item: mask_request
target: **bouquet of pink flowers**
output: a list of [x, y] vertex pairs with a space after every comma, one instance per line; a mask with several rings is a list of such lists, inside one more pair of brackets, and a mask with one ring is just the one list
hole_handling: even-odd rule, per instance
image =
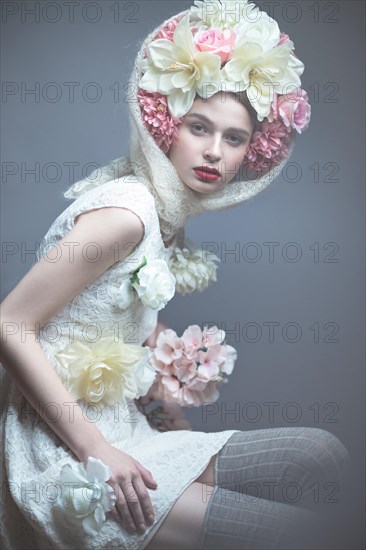
[[167, 329], [159, 333], [150, 361], [157, 371], [157, 377], [154, 383], [156, 393], [166, 402], [189, 407], [215, 402], [219, 396], [218, 387], [220, 383], [228, 381], [225, 375], [230, 375], [234, 367], [234, 363], [237, 357], [237, 351], [231, 346], [224, 343], [225, 332], [214, 326], [209, 328], [205, 326], [203, 330], [197, 325], [190, 325], [179, 338], [173, 329]]

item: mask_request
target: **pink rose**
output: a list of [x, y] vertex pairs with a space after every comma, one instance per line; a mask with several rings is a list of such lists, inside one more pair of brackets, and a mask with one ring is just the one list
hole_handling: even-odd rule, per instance
[[298, 88], [294, 91], [284, 95], [278, 95], [272, 104], [272, 111], [274, 120], [280, 119], [285, 124], [287, 128], [295, 128], [300, 134], [309, 126], [311, 111], [311, 107], [308, 101], [308, 95], [306, 91]]
[[194, 40], [197, 50], [203, 52], [207, 52], [218, 55], [220, 56], [222, 65], [228, 60], [233, 50], [236, 36], [235, 32], [231, 29], [227, 29], [223, 30], [213, 27], [208, 30], [196, 33], [194, 36]]

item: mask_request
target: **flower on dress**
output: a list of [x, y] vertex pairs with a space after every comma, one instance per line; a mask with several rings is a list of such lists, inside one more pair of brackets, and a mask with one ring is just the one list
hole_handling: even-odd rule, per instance
[[135, 270], [129, 280], [123, 282], [120, 286], [117, 292], [116, 305], [122, 309], [127, 309], [137, 295], [144, 305], [155, 310], [159, 310], [164, 308], [168, 302], [174, 295], [175, 291], [176, 279], [169, 269], [167, 263], [163, 260], [159, 259], [147, 260], [145, 256], [142, 264]]
[[191, 325], [184, 332], [180, 339], [173, 330], [168, 329], [159, 333], [156, 346], [151, 357], [151, 362], [158, 374], [154, 384], [155, 393], [160, 396], [163, 401], [185, 406], [199, 406], [205, 403], [212, 403], [219, 398], [218, 385], [228, 379], [223, 376], [232, 373], [237, 355], [235, 348], [223, 342], [225, 338], [225, 332], [215, 327], [204, 327], [203, 332], [198, 325]]
[[99, 459], [89, 456], [87, 462], [86, 470], [81, 462], [73, 467], [69, 464], [64, 465], [61, 470], [59, 478], [62, 489], [60, 501], [56, 502], [55, 507], [58, 512], [62, 513], [66, 520], [74, 527], [82, 527], [86, 533], [93, 536], [97, 534], [106, 520], [106, 513], [112, 509], [116, 501], [116, 496], [112, 487], [106, 483], [111, 476], [111, 469]]
[[182, 248], [175, 247], [169, 261], [169, 267], [176, 279], [176, 291], [184, 295], [196, 291], [202, 291], [207, 288], [210, 283], [217, 280], [216, 276], [217, 266], [215, 262], [221, 261], [216, 255], [210, 253], [211, 259], [207, 257], [203, 260], [203, 251], [199, 249], [192, 250], [186, 246]]
[[155, 378], [155, 374], [149, 362], [151, 353], [149, 348], [132, 344], [128, 344], [118, 341], [112, 336], [100, 338], [97, 342], [89, 343], [78, 341], [70, 343], [54, 356], [62, 367], [68, 370], [68, 390], [74, 399], [82, 399], [88, 403], [99, 404], [102, 408], [106, 405], [141, 397], [147, 393]]

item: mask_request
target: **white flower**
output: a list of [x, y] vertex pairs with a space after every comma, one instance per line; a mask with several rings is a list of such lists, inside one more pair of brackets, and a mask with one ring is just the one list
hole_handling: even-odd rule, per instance
[[77, 341], [69, 344], [61, 351], [54, 355], [56, 359], [62, 367], [68, 370], [68, 390], [74, 399], [82, 399], [89, 403], [98, 403], [101, 407], [125, 400], [138, 398], [147, 393], [155, 378], [155, 374], [149, 364], [149, 352], [148, 348], [137, 345], [123, 343], [115, 340], [114, 336], [99, 338], [98, 342], [88, 343]]
[[196, 249], [192, 251], [187, 247], [181, 248], [175, 247], [171, 256], [169, 266], [171, 270], [176, 278], [176, 291], [182, 294], [189, 293], [195, 291], [202, 291], [212, 282], [216, 281], [216, 271], [218, 266], [214, 263], [220, 259], [215, 255], [211, 253], [212, 260], [207, 259], [205, 261], [202, 256], [203, 254], [202, 250]]
[[68, 518], [67, 519], [73, 526], [80, 525], [88, 535], [95, 535], [101, 528], [106, 519], [106, 513], [112, 509], [116, 501], [116, 496], [112, 487], [105, 482], [111, 477], [111, 469], [100, 460], [93, 457], [88, 457], [86, 471], [82, 463], [76, 464], [74, 468], [69, 464], [64, 465], [60, 473], [60, 481], [62, 489], [61, 499], [55, 505], [56, 509]]
[[196, 5], [191, 7], [191, 12], [197, 17], [208, 27], [214, 27], [222, 29], [234, 28], [244, 20], [254, 17], [253, 10], [257, 11], [258, 9], [254, 5], [249, 3], [248, 0], [195, 0], [194, 3]]
[[246, 90], [248, 98], [257, 113], [260, 121], [269, 115], [274, 97], [274, 93], [282, 94], [289, 93], [294, 88], [301, 86], [300, 76], [303, 72], [304, 66], [301, 61], [294, 62], [294, 56], [292, 55], [293, 43], [289, 41], [266, 51], [266, 44], [252, 42], [246, 43], [234, 49], [231, 58], [221, 70], [226, 80], [226, 91]]
[[277, 22], [269, 16], [266, 12], [258, 11], [257, 14], [257, 18], [252, 20], [244, 20], [238, 27], [236, 31], [236, 36], [235, 49], [249, 43], [260, 44], [264, 52], [268, 51], [276, 46], [279, 42], [281, 33]]
[[140, 298], [143, 304], [156, 310], [159, 310], [165, 307], [167, 303], [173, 296], [175, 292], [175, 278], [169, 270], [166, 261], [159, 259], [147, 260], [144, 255], [144, 261], [133, 273], [129, 280], [123, 282], [118, 289], [115, 304], [122, 309], [126, 309], [131, 303], [135, 299], [136, 295]]
[[168, 302], [173, 296], [175, 292], [175, 288], [176, 280], [173, 274], [170, 272], [166, 262], [160, 259], [155, 259], [148, 262], [146, 265], [139, 269], [137, 274], [138, 282], [132, 284], [136, 290], [137, 293], [143, 304], [156, 310], [159, 310], [165, 307]]
[[192, 106], [196, 93], [205, 98], [209, 97], [218, 91], [214, 86], [207, 86], [208, 83], [220, 82], [220, 72], [221, 60], [219, 55], [196, 51], [192, 34], [189, 24], [189, 13], [187, 13], [177, 25], [174, 34], [174, 42], [167, 39], [158, 39], [151, 42], [147, 48], [147, 57], [141, 62], [140, 69], [145, 72], [138, 85], [143, 89], [159, 93], [168, 96], [168, 106], [171, 113], [178, 118], [187, 113]]

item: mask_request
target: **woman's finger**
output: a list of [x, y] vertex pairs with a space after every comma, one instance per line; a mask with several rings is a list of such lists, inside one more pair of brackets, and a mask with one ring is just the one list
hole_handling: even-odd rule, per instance
[[[135, 477], [129, 485], [128, 490], [124, 490], [125, 497], [135, 524], [139, 532], [144, 532], [146, 529], [146, 525], [144, 516], [138, 496], [136, 492], [136, 488], [138, 485], [138, 481]], [[139, 482], [142, 483], [142, 481]]]
[[126, 529], [132, 532], [136, 531], [136, 526], [133, 519], [129, 506], [124, 493], [123, 487], [117, 484], [116, 485], [115, 493], [117, 498], [115, 506], [115, 510], [119, 513], [122, 518], [123, 523]]
[[143, 466], [140, 463], [136, 462], [136, 466], [138, 469], [144, 483], [148, 485], [151, 488], [157, 488], [158, 485], [153, 476], [152, 473]]
[[140, 480], [136, 480], [134, 483], [135, 490], [139, 499], [141, 505], [145, 520], [146, 525], [152, 525], [155, 520], [155, 515], [153, 506], [151, 500], [150, 496], [146, 489], [142, 479]]

